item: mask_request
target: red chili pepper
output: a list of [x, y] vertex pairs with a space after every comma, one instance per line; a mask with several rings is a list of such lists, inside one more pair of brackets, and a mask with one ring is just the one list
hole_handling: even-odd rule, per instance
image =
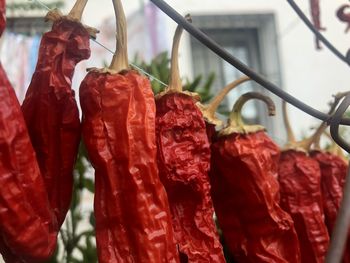
[[212, 186], [212, 193], [216, 214], [226, 243], [235, 260], [239, 262], [280, 262], [287, 263], [300, 262], [300, 251], [297, 237], [291, 217], [279, 207], [279, 186], [277, 180], [277, 167], [280, 154], [279, 147], [266, 135], [264, 127], [257, 125], [248, 126], [243, 123], [240, 110], [249, 99], [258, 99], [264, 101], [268, 106], [270, 115], [275, 115], [275, 107], [271, 99], [256, 92], [251, 92], [242, 96], [235, 105], [230, 117], [228, 126], [219, 132], [218, 137], [212, 144], [212, 165], [210, 175]]
[[171, 71], [168, 89], [156, 97], [157, 114], [156, 119], [159, 170], [161, 179], [166, 189], [171, 209], [176, 241], [184, 262], [225, 262], [222, 249], [213, 218], [214, 211], [210, 193], [210, 186], [208, 174], [210, 166], [210, 146], [206, 132], [205, 122], [199, 109], [195, 104], [199, 95], [183, 91], [178, 66], [178, 50], [181, 36], [183, 29], [178, 25], [174, 38], [171, 63]]
[[322, 177], [321, 182], [322, 192], [323, 204], [325, 215], [325, 220], [329, 233], [332, 233], [333, 227], [334, 227], [337, 215], [339, 209], [343, 194], [343, 187], [347, 172], [347, 163], [337, 155], [332, 154], [328, 152], [320, 151], [312, 151], [311, 156], [319, 163], [321, 170], [321, 175]]
[[[47, 260], [51, 255], [56, 247], [57, 225], [53, 214], [50, 209], [45, 188], [36, 159], [25, 124], [16, 95], [1, 65], [0, 66], [0, 124], [1, 128], [0, 139], [0, 186], [0, 251], [5, 261], [11, 263], [24, 262], [41, 262]], [[2, 33], [5, 28], [6, 23], [5, 8], [5, 1], [0, 0], [0, 32]]]
[[38, 62], [24, 101], [22, 106], [22, 110], [45, 184], [47, 190], [51, 208], [55, 212], [59, 227], [63, 223], [70, 205], [73, 187], [73, 172], [80, 140], [80, 123], [78, 106], [74, 97], [74, 92], [71, 88], [71, 82], [76, 64], [82, 60], [89, 58], [90, 54], [89, 40], [90, 36], [88, 30], [79, 22], [87, 0], [78, 0], [68, 16], [63, 17], [55, 10], [48, 13], [47, 18], [55, 20], [51, 31], [43, 35], [40, 46]]
[[219, 94], [215, 97], [211, 103], [207, 105], [203, 105], [199, 102], [197, 102], [197, 105], [200, 109], [204, 118], [206, 126], [206, 127], [207, 134], [210, 144], [214, 138], [216, 134], [216, 126], [221, 126], [223, 122], [216, 117], [216, 112], [219, 106], [229, 92], [231, 91], [241, 84], [251, 79], [247, 76], [243, 76], [224, 87]]
[[[322, 30], [322, 31], [326, 30], [325, 28], [321, 26], [320, 11], [320, 0], [310, 0], [310, 5], [312, 20], [315, 28], [320, 31]], [[318, 38], [316, 38], [316, 47], [317, 49], [321, 49], [320, 42]]]
[[[328, 133], [324, 132], [328, 125], [327, 123], [322, 123], [315, 134], [313, 142], [314, 148], [310, 154], [312, 158], [318, 162], [321, 170], [321, 186], [323, 206], [325, 217], [325, 222], [329, 233], [332, 234], [336, 221], [343, 196], [343, 189], [346, 179], [348, 166], [347, 161], [340, 147], [336, 144]], [[326, 151], [321, 149], [320, 144], [320, 138], [322, 133], [327, 135], [332, 142], [332, 145]], [[333, 114], [339, 102], [347, 93], [340, 93], [335, 96], [335, 100], [330, 110], [329, 114]], [[344, 254], [343, 263], [350, 262], [350, 242], [348, 242], [346, 250]]]
[[321, 173], [319, 165], [313, 158], [309, 156], [310, 147], [313, 142], [313, 137], [307, 139], [301, 142], [296, 142], [289, 123], [286, 112], [286, 106], [284, 102], [284, 113], [285, 121], [288, 133], [288, 139], [289, 143], [282, 153], [279, 165], [279, 178], [281, 197], [281, 207], [290, 213], [294, 221], [300, 244], [302, 262], [308, 263], [319, 262], [323, 262], [329, 243], [329, 235], [324, 220], [324, 215], [321, 191]]
[[4, 0], [0, 0], [0, 34], [1, 36], [4, 30], [5, 30], [6, 24], [6, 1]]
[[169, 207], [165, 190], [159, 179], [157, 165], [157, 152], [155, 132], [155, 105], [154, 96], [148, 79], [129, 69], [127, 53], [127, 44], [126, 21], [122, 5], [120, 0], [113, 1], [117, 19], [118, 45], [116, 54], [109, 69], [92, 69], [82, 83], [80, 89], [80, 99], [83, 112], [83, 138], [86, 145], [91, 162], [95, 169], [95, 194], [94, 209], [96, 221], [96, 237], [99, 262], [148, 263], [179, 262], [179, 258], [174, 240]]
[[[315, 151], [312, 155], [314, 159], [318, 162], [321, 168], [321, 184], [322, 190], [323, 204], [325, 215], [325, 221], [330, 235], [333, 231], [343, 196], [343, 192], [345, 180], [346, 179], [348, 166], [346, 161], [342, 157], [330, 152], [319, 151]], [[350, 241], [347, 242], [345, 253], [344, 251], [343, 263], [350, 263]]]
[[337, 10], [336, 15], [340, 21], [347, 23], [347, 28], [346, 26], [345, 33], [347, 33], [350, 29], [350, 13], [345, 13], [346, 10], [350, 8], [350, 5], [346, 4], [344, 4]]
[[18, 101], [14, 92], [1, 66], [0, 71], [0, 124], [1, 128], [0, 139], [0, 186], [0, 232], [6, 248], [2, 247], [6, 262], [15, 262], [13, 258], [21, 259], [27, 262], [41, 262], [47, 260], [56, 249], [57, 224], [53, 214], [50, 209], [45, 188], [36, 159], [35, 153], [32, 147]]

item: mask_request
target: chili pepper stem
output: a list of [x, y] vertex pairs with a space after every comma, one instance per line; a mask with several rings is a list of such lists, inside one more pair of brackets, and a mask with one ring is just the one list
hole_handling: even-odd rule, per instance
[[244, 76], [232, 82], [223, 88], [220, 92], [213, 100], [210, 104], [206, 105], [202, 105], [202, 104], [198, 102], [197, 105], [200, 109], [202, 113], [204, 118], [207, 122], [218, 126], [222, 125], [222, 121], [218, 119], [215, 115], [216, 112], [219, 106], [230, 91], [234, 89], [241, 84], [249, 80], [250, 80], [250, 78], [246, 76]]
[[127, 28], [126, 19], [123, 7], [121, 1], [122, 0], [113, 0], [113, 4], [116, 18], [116, 26], [117, 30], [116, 39], [116, 51], [114, 55], [111, 63], [109, 67], [110, 70], [118, 72], [128, 69], [129, 65], [128, 60], [127, 37]]
[[[321, 135], [323, 134], [325, 130], [328, 126], [328, 122], [323, 122], [311, 137], [303, 140], [299, 142], [296, 142], [294, 135], [292, 131], [291, 127], [286, 110], [286, 104], [287, 103], [283, 102], [283, 110], [285, 125], [287, 130], [288, 138], [288, 142], [285, 148], [285, 150], [293, 149], [305, 152], [309, 152], [311, 149], [312, 145], [316, 145], [315, 149], [319, 149], [319, 143]], [[328, 114], [332, 114], [341, 100], [341, 99], [345, 97], [349, 92], [344, 92], [334, 95], [334, 101]]]
[[72, 19], [73, 20], [81, 21], [83, 12], [88, 1], [89, 0], [77, 0], [70, 12], [69, 11], [68, 17]]
[[235, 104], [229, 118], [228, 122], [228, 126], [219, 133], [220, 136], [226, 136], [235, 133], [247, 134], [265, 130], [265, 127], [258, 125], [246, 125], [242, 118], [242, 108], [249, 100], [254, 99], [261, 100], [266, 104], [268, 108], [268, 112], [270, 116], [275, 116], [275, 106], [272, 100], [268, 97], [261, 94], [257, 92], [248, 92], [239, 98]]
[[282, 104], [283, 117], [285, 128], [286, 128], [287, 136], [288, 143], [295, 143], [296, 141], [294, 133], [291, 127], [289, 117], [287, 111], [287, 102], [285, 101], [283, 101]]
[[[75, 21], [80, 23], [82, 16], [84, 10], [88, 0], [77, 0], [77, 1], [70, 12], [67, 16], [64, 16], [57, 8], [49, 11], [46, 15], [45, 17], [45, 21], [50, 21], [54, 22], [59, 20], [63, 18], [63, 17], [69, 20]], [[95, 28], [84, 25], [83, 24], [84, 27], [88, 32], [91, 38], [96, 39], [96, 36], [98, 32], [99, 34], [99, 30], [95, 29]]]
[[327, 152], [338, 156], [345, 161], [348, 162], [348, 160], [341, 147], [335, 143], [332, 137], [329, 133], [325, 131], [323, 134], [331, 141], [331, 145], [328, 149]]
[[[183, 29], [179, 24], [176, 29], [175, 34], [173, 40], [172, 52], [171, 57], [171, 64], [170, 71], [169, 84], [169, 88], [167, 89], [177, 92], [181, 93], [182, 91], [182, 84], [180, 76], [179, 67], [178, 56], [179, 58], [179, 47], [181, 38], [183, 31]], [[190, 22], [192, 22], [191, 19], [190, 15], [186, 15], [185, 18]]]

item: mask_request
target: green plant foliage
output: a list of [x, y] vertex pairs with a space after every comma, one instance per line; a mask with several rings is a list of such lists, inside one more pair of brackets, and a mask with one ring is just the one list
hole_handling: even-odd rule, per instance
[[[90, 166], [87, 160], [87, 154], [84, 145], [81, 143], [77, 160], [74, 172], [74, 189], [72, 199], [71, 207], [63, 226], [60, 232], [59, 245], [55, 254], [49, 263], [62, 262], [72, 263], [81, 262], [97, 263], [97, 258], [95, 242], [94, 223], [93, 225], [91, 219], [93, 216], [93, 212], [91, 211], [89, 216], [90, 220], [85, 219], [81, 212], [82, 198], [85, 190], [92, 193], [94, 192], [94, 184], [92, 179], [86, 177], [88, 170]], [[83, 224], [87, 230], [81, 231], [78, 230]]]
[[[170, 58], [168, 52], [163, 52], [158, 55], [148, 63], [144, 62], [137, 54], [134, 59], [134, 64], [162, 82], [166, 84], [168, 83], [170, 72]], [[211, 90], [213, 83], [215, 79], [215, 75], [216, 74], [212, 73], [205, 78], [204, 76], [200, 75], [196, 77], [192, 80], [186, 79], [183, 83], [183, 89], [191, 92], [195, 92], [199, 94], [203, 103], [208, 102], [212, 97]], [[151, 82], [154, 93], [157, 94], [165, 89], [165, 86], [154, 79], [151, 79]]]

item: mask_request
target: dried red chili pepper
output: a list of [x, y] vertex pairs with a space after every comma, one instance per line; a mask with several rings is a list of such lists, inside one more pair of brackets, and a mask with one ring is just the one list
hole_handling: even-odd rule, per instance
[[[0, 252], [6, 262], [12, 263], [23, 262], [40, 262], [48, 259], [56, 248], [57, 225], [53, 214], [49, 208], [47, 196], [34, 153], [16, 95], [1, 65], [0, 66], [0, 124], [1, 128], [0, 137], [0, 179]], [[5, 5], [5, 1], [0, 0], [0, 35], [6, 27]]]
[[347, 28], [346, 26], [345, 33], [347, 33], [350, 29], [350, 13], [345, 13], [346, 10], [350, 8], [350, 5], [346, 4], [345, 4], [341, 6], [339, 6], [341, 7], [337, 10], [336, 15], [340, 21], [347, 23]]
[[[320, 11], [320, 0], [310, 0], [310, 7], [312, 19], [314, 26], [317, 30], [322, 31], [326, 30], [325, 28], [321, 26]], [[316, 38], [316, 47], [317, 49], [321, 49], [320, 42], [318, 38]]]
[[219, 106], [229, 92], [231, 91], [241, 84], [251, 79], [247, 76], [243, 76], [224, 87], [217, 96], [213, 99], [211, 103], [207, 105], [204, 105], [199, 102], [197, 102], [197, 106], [201, 111], [205, 121], [207, 134], [210, 144], [215, 136], [216, 132], [216, 126], [220, 126], [224, 123], [216, 117], [216, 112]]
[[1, 36], [4, 30], [5, 30], [6, 24], [6, 1], [4, 0], [0, 0], [0, 34]]
[[112, 262], [138, 262], [142, 263], [179, 262], [179, 258], [174, 240], [169, 207], [165, 190], [158, 177], [157, 160], [157, 151], [155, 135], [155, 105], [154, 96], [148, 79], [134, 71], [129, 69], [127, 54], [127, 39], [125, 15], [120, 0], [113, 1], [117, 19], [117, 51], [109, 68], [100, 70], [96, 69], [91, 70], [82, 83], [80, 89], [80, 99], [83, 112], [83, 138], [86, 145], [91, 162], [95, 169], [95, 194], [94, 209], [96, 221], [96, 237], [98, 253], [99, 263]]
[[329, 235], [324, 220], [324, 215], [321, 191], [321, 173], [319, 165], [313, 158], [308, 155], [313, 141], [313, 137], [307, 139], [301, 142], [296, 142], [286, 113], [286, 106], [284, 101], [284, 114], [285, 122], [288, 134], [288, 143], [281, 155], [279, 166], [279, 178], [281, 197], [281, 205], [283, 209], [290, 213], [294, 221], [300, 244], [302, 262], [308, 263], [319, 262], [323, 262], [329, 243]]
[[49, 207], [47, 195], [36, 159], [35, 153], [32, 147], [21, 111], [15, 94], [1, 66], [0, 71], [0, 124], [1, 128], [0, 137], [0, 186], [0, 234], [4, 242], [1, 246], [1, 252], [7, 262], [41, 262], [47, 260], [51, 255], [56, 247], [57, 225], [55, 218]]
[[[322, 193], [323, 205], [325, 216], [325, 222], [329, 233], [331, 234], [334, 228], [337, 216], [339, 210], [343, 195], [343, 185], [346, 177], [347, 171], [347, 163], [340, 157], [336, 155], [329, 152], [321, 151], [312, 151], [311, 156], [319, 163], [321, 170], [321, 185]], [[344, 258], [343, 262], [350, 262], [350, 256], [348, 252], [344, 253]]]
[[195, 104], [199, 95], [183, 91], [178, 66], [178, 51], [181, 35], [183, 30], [179, 25], [175, 33], [172, 53], [169, 86], [164, 93], [157, 95], [156, 100], [157, 111], [156, 122], [158, 153], [158, 161], [161, 180], [166, 189], [171, 209], [176, 242], [183, 258], [181, 262], [225, 262], [222, 249], [213, 219], [214, 211], [210, 194], [210, 186], [208, 174], [210, 166], [210, 149], [204, 119], [199, 109]]
[[271, 99], [256, 92], [249, 92], [242, 96], [236, 103], [231, 114], [227, 127], [219, 132], [218, 137], [212, 144], [212, 164], [210, 174], [212, 186], [212, 193], [216, 214], [226, 243], [235, 260], [239, 262], [300, 262], [300, 251], [297, 237], [291, 217], [279, 207], [279, 188], [277, 180], [277, 167], [280, 154], [279, 147], [265, 134], [265, 128], [259, 125], [245, 125], [241, 116], [241, 109], [249, 99], [258, 99], [264, 101], [268, 107], [270, 115], [275, 115], [275, 107]]
[[[321, 170], [321, 186], [323, 206], [325, 217], [325, 221], [329, 234], [332, 234], [336, 221], [343, 196], [343, 189], [347, 175], [348, 163], [340, 147], [334, 142], [332, 138], [325, 130], [329, 125], [326, 123], [322, 123], [315, 133], [313, 143], [314, 147], [310, 154], [312, 158], [318, 162]], [[327, 135], [333, 144], [326, 150], [322, 150], [320, 146], [320, 138], [322, 133]], [[335, 96], [335, 100], [328, 114], [333, 114], [339, 102], [347, 93], [340, 93]], [[344, 254], [343, 263], [350, 262], [350, 241], [347, 244], [347, 249]]]
[[48, 13], [47, 18], [54, 20], [52, 30], [44, 34], [41, 40], [38, 62], [24, 101], [22, 106], [22, 110], [33, 146], [35, 150], [42, 175], [44, 179], [51, 207], [56, 216], [59, 227], [63, 223], [70, 205], [73, 187], [73, 171], [77, 154], [81, 131], [80, 126], [79, 112], [74, 93], [71, 87], [71, 82], [76, 64], [82, 60], [90, 57], [89, 39], [91, 33], [79, 22], [87, 0], [77, 0], [73, 8], [68, 16], [61, 16], [56, 9]]

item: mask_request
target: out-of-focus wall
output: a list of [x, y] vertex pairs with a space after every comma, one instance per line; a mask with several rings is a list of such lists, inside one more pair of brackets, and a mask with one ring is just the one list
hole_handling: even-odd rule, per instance
[[[350, 82], [349, 68], [331, 54], [328, 50], [316, 51], [313, 36], [306, 27], [298, 18], [286, 1], [274, 0], [263, 1], [259, 0], [248, 0], [244, 1], [232, 0], [168, 0], [167, 3], [171, 5], [181, 14], [191, 13], [196, 15], [205, 14], [251, 14], [270, 13], [275, 14], [276, 21], [283, 87], [281, 87], [313, 107], [325, 111], [327, 110], [327, 103], [334, 92], [347, 90]], [[148, 27], [158, 27], [158, 36], [161, 35], [161, 49], [171, 49], [171, 42], [176, 25], [173, 21], [162, 14], [158, 14], [155, 26], [150, 20], [143, 25], [143, 29], [137, 28], [136, 20], [141, 17], [137, 12], [143, 4], [147, 6], [148, 1], [136, 0], [123, 1], [125, 11], [129, 19], [130, 25], [129, 39], [131, 45], [129, 58], [133, 57], [133, 51], [137, 50], [137, 43], [133, 42], [138, 29], [143, 30]], [[110, 48], [114, 49], [113, 33], [115, 29], [112, 0], [89, 0], [83, 19], [85, 23], [99, 28], [103, 31], [98, 39]], [[336, 8], [348, 1], [342, 0], [329, 1], [321, 0], [322, 23], [328, 30], [324, 33], [344, 54], [350, 46], [350, 34], [343, 34], [346, 26], [335, 17]], [[191, 51], [189, 37], [185, 35], [181, 45], [180, 56], [181, 71], [183, 75], [192, 77], [192, 70]], [[313, 124], [318, 124], [315, 120], [291, 106], [291, 120], [296, 130], [300, 134]], [[85, 63], [80, 67], [97, 66], [97, 62], [108, 61], [111, 57], [100, 51], [92, 55], [92, 59]], [[148, 58], [152, 48], [150, 43], [140, 42], [139, 48], [143, 49], [143, 55]], [[301, 7], [309, 16], [309, 0], [296, 0]], [[71, 8], [73, 0], [66, 0], [65, 12]], [[77, 84], [82, 76], [78, 77], [76, 82]]]

